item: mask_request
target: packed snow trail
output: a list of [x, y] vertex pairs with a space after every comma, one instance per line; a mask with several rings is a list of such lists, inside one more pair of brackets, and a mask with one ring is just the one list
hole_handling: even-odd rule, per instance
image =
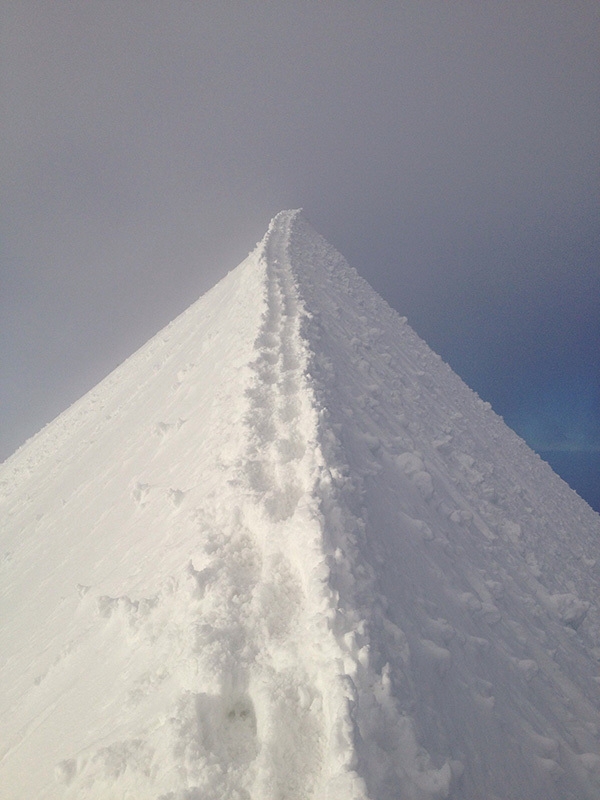
[[354, 756], [348, 691], [336, 665], [342, 655], [329, 623], [333, 610], [333, 598], [329, 586], [321, 520], [315, 489], [323, 463], [317, 439], [318, 419], [313, 396], [306, 377], [309, 354], [300, 333], [305, 313], [291, 274], [287, 250], [291, 215], [283, 215], [270, 226], [261, 250], [266, 272], [266, 310], [256, 343], [256, 358], [251, 365], [255, 376], [246, 393], [250, 403], [245, 418], [248, 434], [247, 454], [240, 466], [240, 487], [249, 490], [249, 497], [242, 509], [261, 551], [264, 577], [254, 596], [254, 611], [260, 626], [256, 636], [257, 645], [250, 688], [263, 712], [258, 727], [262, 746], [257, 762], [257, 777], [252, 788], [252, 797], [274, 798], [340, 797], [365, 798], [363, 783], [351, 768]]
[[275, 217], [264, 239], [241, 266], [0, 467], [3, 522], [0, 531], [0, 679], [0, 794], [13, 800], [88, 798], [92, 800], [513, 800], [596, 800], [600, 794], [599, 711], [600, 611], [600, 519], [472, 393], [296, 211]]

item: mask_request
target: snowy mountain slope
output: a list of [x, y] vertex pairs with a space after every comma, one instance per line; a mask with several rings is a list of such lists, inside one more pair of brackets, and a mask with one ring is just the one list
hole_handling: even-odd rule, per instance
[[21, 798], [329, 800], [538, 800], [600, 797], [600, 576], [600, 518], [494, 415], [296, 212], [281, 212], [256, 250], [229, 276], [0, 467], [2, 514], [0, 580], [0, 795]]

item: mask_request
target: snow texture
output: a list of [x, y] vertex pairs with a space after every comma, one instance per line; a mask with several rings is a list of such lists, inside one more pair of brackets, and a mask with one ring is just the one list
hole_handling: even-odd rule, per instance
[[596, 800], [600, 795], [600, 576], [600, 518], [475, 395], [295, 211], [279, 213], [260, 244], [239, 267], [0, 467], [1, 532], [0, 537], [0, 795], [11, 800], [522, 800]]

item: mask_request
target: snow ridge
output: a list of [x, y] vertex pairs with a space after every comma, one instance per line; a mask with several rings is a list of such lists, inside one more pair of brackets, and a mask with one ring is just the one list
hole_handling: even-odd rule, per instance
[[288, 250], [289, 229], [293, 219], [292, 213], [279, 215], [271, 225], [261, 247], [267, 278], [267, 309], [256, 343], [257, 357], [252, 365], [255, 375], [247, 392], [249, 407], [245, 418], [249, 437], [247, 456], [241, 472], [241, 483], [249, 488], [250, 499], [243, 512], [260, 544], [264, 577], [254, 596], [256, 618], [262, 621], [263, 631], [252, 672], [251, 689], [262, 711], [258, 724], [262, 745], [252, 797], [346, 797], [356, 800], [365, 797], [362, 783], [353, 771], [352, 727], [346, 689], [336, 666], [342, 654], [329, 626], [334, 609], [323, 543], [323, 528], [314, 489], [324, 465], [317, 440], [318, 416], [306, 374], [310, 354], [300, 333], [306, 314], [290, 270]]
[[0, 668], [0, 784], [11, 798], [50, 800], [399, 800], [595, 800], [600, 793], [600, 715], [598, 707], [600, 519], [473, 394], [295, 210], [275, 216], [264, 239], [237, 269], [0, 467], [0, 652], [7, 654]]

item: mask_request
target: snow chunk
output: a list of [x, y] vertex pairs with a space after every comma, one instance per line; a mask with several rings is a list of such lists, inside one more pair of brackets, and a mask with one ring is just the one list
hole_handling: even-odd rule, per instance
[[577, 630], [585, 618], [591, 606], [590, 602], [580, 600], [574, 593], [564, 593], [562, 594], [549, 595], [546, 601], [547, 605], [563, 623]]
[[426, 501], [430, 500], [434, 492], [433, 482], [431, 476], [425, 469], [422, 458], [419, 453], [413, 452], [406, 452], [396, 457], [396, 465], [412, 482]]

